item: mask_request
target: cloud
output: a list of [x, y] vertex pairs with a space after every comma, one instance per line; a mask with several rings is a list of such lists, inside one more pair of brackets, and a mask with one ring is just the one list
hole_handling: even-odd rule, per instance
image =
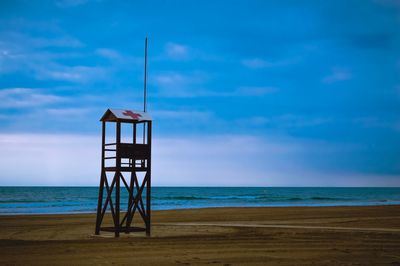
[[241, 118], [235, 121], [239, 125], [248, 125], [252, 127], [257, 126], [257, 127], [262, 126], [266, 126], [277, 129], [303, 128], [310, 127], [314, 127], [330, 123], [334, 120], [330, 117], [306, 116], [291, 114], [283, 114], [285, 115], [271, 116], [253, 116]]
[[233, 90], [215, 91], [208, 90], [198, 91], [196, 96], [199, 97], [260, 97], [271, 94], [275, 93], [280, 90], [279, 89], [275, 87], [240, 87], [238, 88]]
[[35, 47], [45, 48], [50, 47], [66, 47], [75, 48], [82, 47], [84, 46], [82, 42], [75, 38], [68, 36], [64, 36], [66, 37], [52, 38], [30, 38], [29, 42], [31, 43], [29, 44]]
[[19, 51], [30, 51], [33, 49], [38, 49], [54, 47], [65, 48], [77, 48], [85, 46], [80, 40], [71, 36], [64, 34], [60, 34], [60, 32], [58, 36], [51, 36], [45, 37], [35, 36], [28, 35], [20, 32], [12, 31], [4, 31], [0, 32], [0, 36], [2, 40], [0, 43], [0, 47], [2, 48]]
[[100, 145], [100, 139], [91, 136], [75, 135], [46, 135], [24, 134], [0, 134], [0, 144], [4, 146], [3, 152], [8, 154], [7, 158], [0, 163], [4, 171], [1, 173], [0, 182], [4, 185], [80, 185], [89, 184], [94, 185], [98, 175], [100, 158], [98, 153]]
[[200, 89], [206, 81], [209, 80], [209, 76], [203, 72], [193, 72], [185, 73], [177, 72], [171, 71], [173, 72], [167, 72], [156, 74], [151, 75], [150, 79], [150, 83], [156, 85], [158, 89], [157, 95], [164, 97], [197, 97], [202, 93], [203, 89]]
[[170, 87], [171, 86], [178, 86], [191, 83], [200, 82], [201, 82], [201, 79], [192, 75], [191, 76], [185, 75], [175, 72], [168, 72], [170, 73], [161, 74], [157, 74], [152, 76], [152, 81], [157, 85]]
[[152, 60], [159, 61], [186, 61], [193, 60], [191, 61], [201, 62], [226, 63], [226, 57], [220, 53], [210, 53], [201, 49], [197, 48], [195, 44], [191, 44], [191, 46], [173, 42], [169, 42], [165, 44], [163, 52], [160, 56], [152, 57]]
[[188, 73], [174, 72], [165, 72], [167, 73], [156, 74], [151, 76], [151, 82], [156, 85], [159, 90], [158, 96], [165, 97], [178, 97], [182, 98], [205, 97], [240, 97], [263, 96], [277, 92], [279, 89], [275, 87], [263, 86], [244, 86], [231, 90], [216, 90], [206, 89], [206, 84], [211, 78], [207, 73], [201, 72], [192, 72]]
[[[58, 33], [62, 32], [62, 28], [58, 24], [58, 20], [49, 19], [41, 20], [33, 20], [26, 17], [22, 17], [18, 16], [19, 17], [10, 17], [2, 19], [0, 17], [0, 24], [4, 26], [4, 28], [8, 30], [12, 29], [14, 33], [18, 31], [25, 32], [29, 31], [38, 32], [46, 32], [47, 34]], [[5, 31], [8, 32], [10, 31]]]
[[65, 116], [72, 117], [81, 116], [85, 116], [90, 112], [94, 110], [91, 108], [80, 108], [72, 107], [70, 108], [47, 108], [46, 107], [45, 112], [51, 115], [58, 116]]
[[211, 119], [213, 115], [213, 113], [205, 111], [185, 111], [165, 110], [156, 110], [152, 112], [152, 116], [156, 119], [168, 119], [183, 120], [187, 120], [191, 121], [195, 120], [197, 121], [201, 120], [202, 121], [206, 121]]
[[337, 82], [342, 81], [348, 80], [352, 78], [352, 75], [350, 71], [346, 69], [340, 68], [333, 68], [331, 74], [327, 76], [322, 79], [323, 83], [330, 84]]
[[40, 51], [35, 52], [33, 51], [15, 51], [7, 49], [2, 50], [0, 49], [0, 73], [17, 73], [20, 75], [23, 73], [29, 76], [36, 74], [39, 70], [44, 69], [49, 70], [55, 68], [60, 68], [64, 65], [55, 62], [60, 59], [65, 59], [69, 60], [82, 57], [82, 55], [78, 53], [70, 52], [56, 53], [52, 53]]
[[21, 88], [9, 88], [5, 89], [0, 89], [0, 101], [1, 103], [0, 108], [17, 108], [39, 106], [51, 104], [58, 103], [65, 100], [65, 98], [56, 95], [45, 93], [41, 89]]
[[[395, 176], [345, 172], [335, 172], [318, 169], [312, 162], [307, 162], [303, 157], [329, 158], [333, 152], [343, 151], [342, 147], [321, 142], [307, 141], [299, 139], [276, 137], [272, 136], [260, 137], [241, 135], [222, 135], [210, 136], [185, 137], [179, 136], [174, 137], [154, 138], [153, 143], [153, 185], [180, 186], [184, 185], [193, 186], [296, 186], [321, 186], [334, 185], [338, 186], [355, 185], [381, 185], [385, 186], [400, 185], [400, 178]], [[0, 162], [0, 185], [98, 185], [100, 170], [100, 154], [101, 136], [96, 136], [53, 134], [0, 134], [0, 143], [3, 153], [7, 155]]]
[[[81, 65], [81, 60], [86, 58], [93, 53], [84, 53], [79, 49], [84, 46], [78, 39], [68, 36], [59, 36], [51, 38], [34, 37], [16, 32], [0, 32], [0, 73], [14, 73], [23, 74], [41, 80], [51, 80], [64, 81], [76, 83], [88, 83], [109, 80], [115, 67], [109, 66], [93, 66]], [[121, 61], [123, 57], [115, 50], [104, 48], [100, 48], [95, 51], [96, 54], [113, 60], [117, 60]], [[59, 51], [53, 53], [48, 48], [51, 47], [64, 48]], [[79, 61], [75, 60], [76, 64], [64, 63], [65, 60], [77, 59], [78, 57]], [[127, 56], [124, 61], [131, 63], [136, 61]]]
[[105, 58], [111, 59], [114, 60], [118, 60], [122, 58], [121, 54], [115, 50], [107, 48], [100, 48], [96, 50], [96, 54], [97, 54]]
[[67, 66], [59, 64], [54, 63], [47, 65], [36, 65], [32, 67], [35, 77], [40, 80], [53, 80], [66, 81], [76, 83], [88, 83], [107, 80], [111, 78], [112, 74], [112, 70], [109, 68], [97, 66]]
[[170, 42], [166, 44], [165, 48], [165, 52], [168, 58], [176, 60], [183, 60], [188, 59], [189, 55], [189, 49], [188, 47], [184, 45], [171, 42]]
[[[108, 80], [111, 75], [111, 69], [103, 66], [66, 65], [58, 61], [61, 59], [66, 59], [70, 60], [79, 57], [85, 57], [85, 55], [75, 51], [76, 48], [81, 46], [81, 42], [73, 38], [62, 37], [54, 39], [44, 38], [33, 38], [29, 36], [17, 33], [5, 35], [11, 38], [5, 38], [6, 41], [0, 41], [0, 73], [23, 73], [28, 76], [41, 80], [55, 80], [72, 82], [77, 83], [85, 83]], [[48, 52], [48, 46], [59, 46], [65, 48], [62, 52]], [[108, 56], [114, 55], [111, 50], [101, 50], [98, 52]], [[67, 52], [70, 47], [74, 52]]]
[[290, 65], [297, 63], [301, 60], [301, 57], [296, 57], [288, 59], [275, 61], [268, 61], [261, 58], [257, 58], [245, 59], [241, 61], [242, 65], [243, 65], [248, 68], [255, 69], [267, 68], [274, 67], [280, 67]]

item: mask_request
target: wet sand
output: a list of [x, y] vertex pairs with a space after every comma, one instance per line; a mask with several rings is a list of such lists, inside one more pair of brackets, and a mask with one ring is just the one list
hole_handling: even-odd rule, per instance
[[370, 207], [301, 207], [279, 208], [216, 208], [166, 211], [153, 211], [152, 237], [146, 238], [143, 233], [123, 234], [116, 240], [111, 233], [103, 233], [99, 236], [93, 236], [95, 219], [95, 214], [60, 215], [0, 216], [0, 265], [80, 265], [84, 264], [97, 265], [121, 264], [126, 265], [400, 265], [400, 206], [372, 206]]

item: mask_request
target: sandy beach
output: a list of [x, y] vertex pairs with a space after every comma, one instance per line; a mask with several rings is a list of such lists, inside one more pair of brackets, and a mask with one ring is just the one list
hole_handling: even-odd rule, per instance
[[39, 265], [74, 265], [87, 264], [106, 265], [110, 264], [135, 265], [400, 265], [400, 206], [366, 206], [364, 207], [299, 207], [277, 208], [218, 208], [160, 211], [153, 211], [152, 238], [146, 238], [143, 233], [124, 234], [118, 239], [113, 238], [111, 234], [104, 233], [100, 236], [93, 236], [95, 218], [95, 214], [58, 215], [0, 216], [0, 265], [32, 264]]

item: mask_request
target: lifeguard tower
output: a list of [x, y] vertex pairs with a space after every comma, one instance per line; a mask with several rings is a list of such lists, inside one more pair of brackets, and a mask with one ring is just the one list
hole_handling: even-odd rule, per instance
[[[152, 121], [150, 116], [144, 112], [130, 110], [108, 109], [100, 120], [102, 123], [102, 156], [100, 184], [98, 202], [95, 234], [98, 235], [102, 231], [114, 232], [117, 238], [121, 232], [129, 233], [132, 232], [145, 231], [148, 236], [150, 235], [151, 225], [151, 157]], [[111, 143], [106, 143], [106, 128], [108, 124], [115, 124], [115, 135]], [[102, 222], [108, 205], [110, 208], [113, 224], [113, 226], [102, 227]], [[128, 194], [127, 205], [124, 213], [122, 213], [121, 206], [121, 187], [126, 189]], [[131, 131], [131, 136], [130, 140], [121, 141], [121, 127], [128, 127]], [[132, 225], [135, 213], [139, 213], [145, 226], [142, 227]], [[138, 132], [138, 124], [143, 128], [143, 138], [137, 137], [142, 132]], [[143, 180], [139, 180], [138, 173], [143, 171], [144, 175]], [[125, 140], [130, 138], [124, 135]], [[145, 197], [145, 204], [142, 198]], [[125, 177], [129, 175], [129, 180]], [[102, 200], [105, 195], [105, 201]]]
[[[144, 87], [144, 107], [143, 112], [124, 109], [107, 109], [100, 120], [102, 123], [102, 151], [100, 183], [97, 210], [95, 233], [97, 236], [102, 231], [114, 232], [117, 238], [121, 232], [127, 233], [144, 231], [148, 237], [151, 232], [151, 151], [152, 129], [152, 120], [146, 111], [147, 105], [147, 36], [145, 42]], [[111, 226], [102, 226], [108, 206], [111, 213]], [[106, 135], [106, 129], [110, 126], [116, 129], [112, 137]], [[121, 187], [126, 189], [127, 193], [121, 195]], [[124, 206], [123, 211], [120, 205]], [[122, 198], [126, 202], [121, 202]], [[111, 142], [105, 142], [111, 139]], [[129, 175], [129, 179], [125, 178]]]

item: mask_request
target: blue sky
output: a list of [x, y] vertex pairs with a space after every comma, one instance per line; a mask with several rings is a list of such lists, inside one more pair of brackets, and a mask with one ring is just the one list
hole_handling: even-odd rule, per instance
[[149, 111], [154, 118], [154, 185], [344, 186], [400, 186], [400, 2], [393, 0], [355, 1], [198, 1], [112, 1], [102, 0], [8, 1], [0, 2], [0, 144], [3, 148], [1, 165], [0, 185], [97, 185], [100, 164], [100, 124], [98, 120], [107, 107], [141, 109], [143, 81], [143, 45], [145, 35], [149, 36]]

